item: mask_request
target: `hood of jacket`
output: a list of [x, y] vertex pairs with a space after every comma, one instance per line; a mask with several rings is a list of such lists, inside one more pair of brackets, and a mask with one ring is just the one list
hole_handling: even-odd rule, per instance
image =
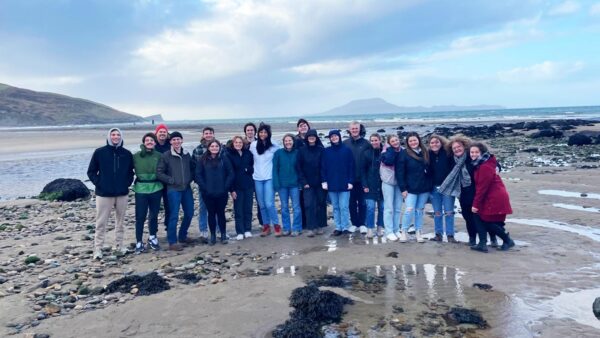
[[[112, 146], [116, 148], [123, 147], [124, 142], [124, 138], [123, 133], [119, 128], [115, 127], [111, 128], [110, 128], [107, 134], [107, 138], [106, 139], [107, 145]], [[116, 145], [112, 144], [111, 138], [110, 136], [113, 131], [117, 131], [120, 133], [121, 137], [120, 142]]]

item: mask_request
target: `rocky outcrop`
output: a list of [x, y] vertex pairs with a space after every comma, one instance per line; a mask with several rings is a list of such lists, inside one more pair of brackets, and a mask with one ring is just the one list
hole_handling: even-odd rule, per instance
[[592, 138], [589, 136], [582, 133], [577, 133], [569, 137], [568, 141], [568, 145], [571, 146], [579, 146], [592, 144]]
[[81, 180], [73, 179], [68, 179], [60, 178], [48, 183], [43, 189], [39, 196], [39, 199], [65, 201], [73, 201], [77, 199], [86, 199], [90, 197], [90, 191]]

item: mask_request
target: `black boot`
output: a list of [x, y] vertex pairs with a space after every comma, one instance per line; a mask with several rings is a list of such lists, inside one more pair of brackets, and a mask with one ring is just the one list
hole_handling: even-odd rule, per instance
[[469, 237], [469, 240], [468, 245], [471, 246], [476, 246], [477, 242], [476, 244], [476, 237]]
[[221, 237], [220, 241], [223, 245], [228, 243], [227, 236], [228, 235], [224, 232], [226, 231], [222, 231], [221, 233]]
[[506, 239], [503, 238], [503, 243], [499, 249], [499, 250], [504, 251], [506, 251], [515, 246], [515, 245], [514, 241], [510, 238], [508, 231], [506, 234]]
[[216, 241], [216, 235], [215, 231], [211, 231], [209, 245], [211, 246], [215, 245]]
[[480, 241], [479, 244], [475, 245], [470, 247], [471, 250], [479, 251], [485, 253], [489, 252], [488, 251], [487, 244], [484, 242]]

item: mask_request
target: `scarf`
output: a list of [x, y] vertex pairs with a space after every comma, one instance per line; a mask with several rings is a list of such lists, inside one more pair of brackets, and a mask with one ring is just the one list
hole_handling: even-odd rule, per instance
[[441, 185], [439, 189], [440, 193], [447, 196], [460, 197], [461, 187], [466, 187], [471, 185], [471, 179], [465, 164], [467, 157], [466, 151], [461, 157], [454, 157], [455, 163], [456, 163], [454, 167]]
[[472, 162], [473, 167], [476, 167], [487, 161], [491, 156], [492, 155], [488, 152], [486, 152], [482, 154], [476, 159]]

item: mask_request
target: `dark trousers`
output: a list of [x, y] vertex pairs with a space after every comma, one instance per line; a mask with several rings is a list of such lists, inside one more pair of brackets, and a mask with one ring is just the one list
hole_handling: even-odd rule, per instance
[[262, 227], [263, 223], [262, 216], [261, 214], [259, 205], [258, 200], [258, 194], [257, 196], [255, 192], [254, 197], [257, 207], [257, 213], [256, 211], [258, 221], [260, 226]]
[[149, 194], [135, 193], [135, 215], [136, 221], [135, 225], [136, 237], [136, 242], [142, 242], [145, 219], [148, 217], [149, 229], [149, 234], [156, 237], [158, 226], [158, 215], [160, 207], [160, 202], [162, 195], [162, 190]]
[[234, 207], [236, 234], [243, 234], [251, 231], [252, 219], [252, 209], [254, 197], [254, 189], [250, 188], [248, 189], [240, 190], [236, 190], [235, 192], [237, 196], [233, 203]]
[[350, 193], [350, 200], [349, 205], [350, 213], [350, 217], [352, 225], [357, 226], [365, 225], [366, 209], [366, 205], [363, 188], [361, 182], [353, 182], [353, 188]]
[[504, 222], [487, 222], [482, 220], [478, 214], [474, 214], [474, 218], [477, 228], [480, 243], [484, 243], [487, 244], [487, 234], [490, 233], [490, 240], [494, 241], [497, 236], [501, 238], [504, 243], [508, 242], [508, 236], [504, 228], [505, 224]]
[[165, 186], [162, 191], [162, 198], [164, 210], [164, 224], [166, 229], [168, 226], [169, 219], [170, 213], [170, 208], [169, 204], [168, 199], [167, 187]]
[[302, 229], [306, 229], [306, 217], [305, 213], [304, 196], [303, 198], [304, 191], [302, 190], [299, 191], [300, 195], [300, 208], [302, 212], [301, 215], [302, 225]]
[[461, 213], [466, 224], [466, 228], [468, 233], [470, 243], [476, 241], [477, 231], [477, 226], [474, 219], [474, 215], [471, 210], [471, 205], [465, 205], [461, 204]]
[[326, 192], [320, 187], [303, 188], [303, 195], [306, 217], [306, 229], [310, 230], [314, 230], [318, 228], [322, 228], [327, 226], [327, 216], [326, 212], [327, 204], [326, 202], [327, 196]]
[[207, 208], [208, 216], [208, 224], [211, 235], [216, 234], [216, 229], [217, 225], [218, 225], [221, 236], [226, 236], [226, 228], [225, 209], [227, 202], [228, 197], [226, 193], [225, 195], [215, 196], [209, 196], [203, 195], [203, 199]]

